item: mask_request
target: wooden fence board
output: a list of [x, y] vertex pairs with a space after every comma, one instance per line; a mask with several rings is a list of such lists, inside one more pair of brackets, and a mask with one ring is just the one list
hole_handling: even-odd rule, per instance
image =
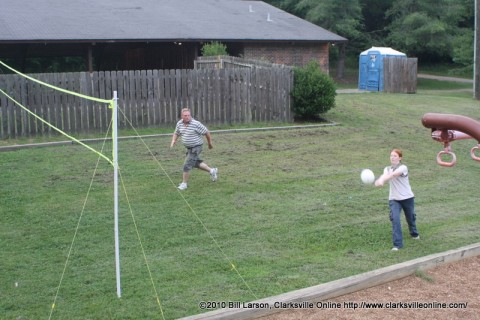
[[[21, 128], [21, 109], [17, 106], [19, 105], [12, 104], [12, 110], [14, 119], [13, 119], [11, 131], [12, 135], [16, 137], [22, 135]], [[18, 77], [15, 77], [15, 82], [12, 88], [19, 91], [22, 90], [19, 84], [20, 80], [20, 76], [16, 76]], [[21, 103], [21, 93], [15, 98], [17, 100], [16, 101]]]
[[[4, 94], [0, 94], [0, 135], [4, 138], [7, 134], [7, 129], [5, 125], [7, 124], [6, 120], [7, 120], [6, 112], [7, 104], [7, 98]], [[6, 89], [6, 82], [5, 78], [0, 78], [0, 87], [4, 92]]]
[[241, 83], [239, 77], [241, 76], [237, 73], [232, 73], [232, 75], [231, 79], [233, 88], [232, 93], [232, 108], [233, 106], [231, 123], [234, 124], [238, 123], [239, 116], [241, 112], [240, 108], [241, 108], [239, 101], [239, 94]]
[[220, 107], [221, 101], [220, 97], [221, 93], [220, 84], [221, 86], [220, 72], [213, 72], [212, 75], [213, 79], [212, 92], [212, 115], [210, 121], [215, 124], [220, 124], [221, 122], [220, 117], [221, 111]]
[[195, 97], [196, 103], [191, 107], [193, 112], [196, 117], [200, 117], [201, 119], [200, 110], [203, 110], [205, 103], [204, 98], [205, 100], [205, 80], [206, 82], [205, 70], [202, 72], [198, 72], [197, 75], [197, 87], [195, 93]]
[[256, 90], [257, 94], [257, 113], [258, 117], [257, 121], [263, 122], [266, 121], [264, 113], [265, 111], [264, 105], [265, 97], [265, 90], [266, 84], [265, 73], [263, 72], [258, 72], [256, 73], [257, 81], [256, 80], [257, 86]]
[[127, 93], [125, 98], [126, 102], [126, 116], [128, 120], [129, 125], [134, 125], [132, 126], [137, 127], [136, 118], [134, 111], [136, 108], [134, 91], [135, 93], [135, 71], [129, 71], [128, 76], [126, 80], [127, 88]]
[[[109, 106], [109, 104], [102, 103], [98, 103], [100, 109], [104, 111], [105, 119], [103, 124], [104, 126], [102, 131], [106, 131], [109, 127], [110, 129], [110, 133], [112, 130], [111, 125], [113, 124], [112, 121], [113, 121], [112, 116], [112, 110]], [[106, 72], [105, 75], [105, 95], [104, 99], [111, 100], [113, 97], [113, 91], [117, 89], [113, 87], [113, 81], [112, 76], [114, 76], [114, 73], [110, 72]]]
[[153, 74], [152, 70], [147, 70], [146, 73], [146, 85], [147, 83], [146, 92], [146, 104], [148, 112], [149, 118], [149, 126], [155, 125], [157, 116], [156, 115], [154, 104], [153, 88], [154, 86]]
[[165, 88], [164, 86], [165, 106], [165, 113], [166, 121], [169, 122], [176, 116], [172, 115], [172, 111], [169, 107], [173, 104], [171, 98], [172, 94], [171, 89], [171, 70], [165, 70], [164, 73], [164, 82]]
[[[88, 108], [88, 103], [89, 102], [84, 99], [78, 99], [79, 105], [78, 105], [80, 110], [76, 112], [79, 114], [79, 120], [81, 127], [81, 132], [87, 132], [89, 131]], [[80, 76], [79, 81], [79, 83], [80, 93], [88, 95], [88, 87], [90, 79], [89, 74], [85, 73], [86, 72], [82, 72], [78, 75]]]
[[[50, 111], [48, 102], [47, 97], [47, 91], [45, 87], [39, 84], [36, 86], [36, 90], [38, 90], [38, 99], [40, 104], [41, 104], [38, 110], [39, 110], [37, 114], [38, 116], [46, 121], [50, 119], [49, 111]], [[51, 129], [46, 123], [42, 122], [41, 127], [42, 128], [41, 133], [43, 135], [48, 135], [51, 131]], [[44, 74], [39, 74], [37, 78], [39, 80], [43, 82], [49, 81], [51, 79], [47, 79], [46, 75]]]
[[218, 71], [218, 93], [217, 91], [219, 105], [218, 106], [218, 113], [217, 124], [221, 124], [226, 123], [226, 111], [227, 107], [225, 101], [225, 91], [226, 93], [225, 86], [226, 70], [222, 69]]
[[[66, 94], [62, 95], [63, 100], [62, 111], [64, 115], [65, 127], [65, 131], [70, 132], [76, 132], [74, 125], [74, 121], [73, 117], [75, 110], [74, 104], [74, 100], [75, 96]], [[65, 81], [63, 87], [70, 91], [74, 91], [73, 81], [71, 73], [64, 73], [63, 76], [62, 81]]]
[[187, 88], [188, 102], [187, 106], [190, 108], [195, 109], [197, 106], [196, 99], [197, 95], [198, 81], [198, 73], [187, 73], [188, 77], [187, 84]]
[[139, 123], [145, 124], [147, 127], [149, 124], [149, 117], [146, 104], [146, 91], [147, 93], [145, 74], [147, 73], [143, 70], [142, 69], [139, 73], [139, 79], [138, 83], [140, 87], [141, 88], [137, 88], [136, 93], [138, 95], [136, 99], [138, 101], [140, 101], [139, 116]]
[[174, 97], [175, 97], [175, 101], [174, 104], [180, 109], [184, 108], [183, 107], [182, 94], [181, 87], [181, 70], [175, 70], [174, 73], [174, 78], [172, 78], [172, 85], [176, 89], [172, 92]]
[[149, 99], [151, 103], [152, 112], [154, 117], [154, 121], [153, 125], [158, 127], [161, 123], [160, 104], [160, 98], [158, 88], [159, 90], [158, 70], [152, 70], [151, 73], [150, 78]]
[[[9, 99], [5, 96], [4, 103], [2, 106], [2, 113], [3, 117], [2, 121], [3, 123], [2, 125], [3, 129], [2, 131], [3, 137], [8, 138], [10, 137], [10, 126], [11, 116], [10, 107], [11, 103]], [[12, 91], [10, 87], [9, 81], [4, 83], [3, 91], [7, 94], [11, 95]]]
[[215, 75], [216, 73], [214, 69], [209, 69], [207, 70], [206, 79], [206, 99], [204, 108], [202, 114], [203, 112], [203, 118], [206, 122], [213, 123], [215, 118], [215, 108], [215, 96], [214, 87], [215, 89], [214, 83], [216, 79]]
[[133, 71], [124, 71], [123, 79], [124, 93], [123, 99], [124, 105], [124, 113], [125, 125], [126, 127], [130, 127], [132, 125], [131, 121], [132, 117], [132, 111], [133, 107], [132, 105], [133, 97], [131, 97], [131, 87], [134, 82], [133, 75], [134, 77]]
[[[88, 109], [87, 109], [89, 125], [88, 125], [90, 130], [94, 131], [97, 129], [96, 122], [98, 122], [99, 114], [99, 110], [98, 110], [92, 100], [88, 100]], [[91, 80], [88, 87], [89, 95], [92, 96], [98, 96], [98, 93], [96, 89], [96, 85], [95, 84], [99, 81], [98, 72], [93, 72], [91, 75]]]
[[[76, 126], [76, 108], [77, 110], [76, 103], [77, 103], [76, 99], [77, 97], [73, 95], [68, 95], [66, 96], [68, 105], [67, 104], [67, 109], [69, 125], [69, 132], [75, 133], [79, 131], [78, 130]], [[75, 73], [67, 73], [68, 90], [74, 92], [78, 92], [78, 90], [77, 86], [78, 82], [76, 79]]]
[[[19, 124], [20, 136], [24, 136], [28, 135], [28, 122], [27, 113], [24, 108], [19, 108], [18, 111]], [[27, 100], [26, 83], [27, 81], [23, 77], [18, 79], [18, 83], [17, 84], [19, 88], [21, 91], [20, 100], [19, 102], [25, 107], [27, 104]]]

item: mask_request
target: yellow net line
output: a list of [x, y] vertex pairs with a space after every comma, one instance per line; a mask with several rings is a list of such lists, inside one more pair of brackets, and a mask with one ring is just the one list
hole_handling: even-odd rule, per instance
[[111, 164], [113, 165], [113, 161], [100, 152], [91, 147], [72, 136], [68, 134], [60, 129], [54, 126], [48, 122], [31, 111], [1, 89], [0, 88], [0, 92], [17, 105], [24, 110], [34, 117], [38, 119], [45, 124], [50, 127], [54, 130], [60, 133], [68, 138], [73, 141], [83, 146], [103, 158]]
[[[10, 100], [28, 113], [48, 126], [66, 137], [71, 140], [81, 145], [100, 156], [113, 165], [113, 161], [107, 157], [103, 154], [72, 136], [61, 130], [45, 120], [30, 110], [11, 96], [1, 89], [0, 88], [0, 92], [4, 95]], [[31, 77], [20, 72], [0, 61], [0, 65], [18, 74], [19, 75], [39, 84], [61, 92], [79, 97], [85, 99], [108, 104], [109, 108], [113, 108], [113, 104], [116, 102], [112, 99], [108, 100], [93, 97], [74, 92], [61, 88], [52, 85]]]
[[113, 104], [113, 99], [108, 100], [89, 96], [78, 93], [54, 86], [50, 84], [46, 83], [34, 78], [22, 73], [7, 65], [4, 62], [0, 61], [0, 65], [1, 65], [15, 73], [32, 81], [42, 85], [53, 89], [58, 91], [72, 95], [85, 99], [102, 103], [106, 103], [110, 105], [111, 108]]

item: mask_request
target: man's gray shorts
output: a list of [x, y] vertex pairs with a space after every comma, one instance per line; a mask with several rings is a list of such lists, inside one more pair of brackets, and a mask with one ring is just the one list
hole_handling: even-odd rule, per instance
[[201, 162], [202, 164], [203, 160], [200, 159], [200, 155], [202, 151], [202, 145], [198, 145], [191, 148], [187, 148], [186, 157], [184, 164], [183, 171], [184, 172], [189, 172], [193, 167], [198, 168]]

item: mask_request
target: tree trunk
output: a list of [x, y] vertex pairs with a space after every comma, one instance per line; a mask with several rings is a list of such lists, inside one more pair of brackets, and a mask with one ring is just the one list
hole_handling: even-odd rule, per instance
[[[344, 78], [345, 68], [345, 61], [346, 43], [339, 43], [338, 45], [339, 55], [336, 73], [336, 75], [338, 79], [342, 79]], [[476, 1], [480, 1], [480, 0], [476, 0]]]

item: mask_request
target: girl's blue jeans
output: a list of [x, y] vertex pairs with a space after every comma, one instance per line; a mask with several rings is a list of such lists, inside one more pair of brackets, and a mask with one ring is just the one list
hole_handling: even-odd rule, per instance
[[392, 236], [393, 246], [399, 248], [403, 248], [403, 242], [401, 222], [401, 211], [403, 210], [409, 229], [409, 232], [412, 237], [417, 237], [419, 234], [417, 230], [416, 223], [416, 217], [414, 201], [414, 197], [407, 199], [398, 201], [396, 200], [389, 200], [390, 216], [390, 220], [392, 224]]

